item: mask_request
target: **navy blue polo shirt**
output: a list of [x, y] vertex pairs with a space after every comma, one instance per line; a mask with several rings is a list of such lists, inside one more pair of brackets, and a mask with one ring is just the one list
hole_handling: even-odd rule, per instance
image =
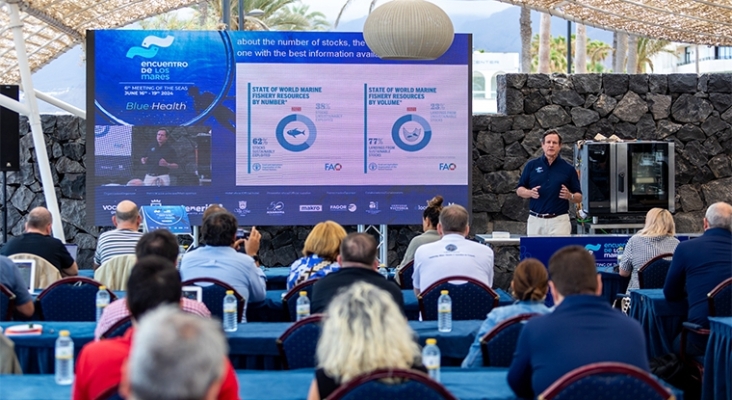
[[545, 155], [529, 161], [522, 173], [516, 188], [523, 187], [530, 190], [536, 186], [540, 186], [539, 193], [539, 199], [530, 199], [530, 210], [540, 214], [557, 214], [559, 215], [568, 213], [568, 201], [558, 197], [562, 186], [564, 184], [571, 193], [581, 193], [581, 188], [577, 173], [571, 164], [558, 156], [550, 166]]

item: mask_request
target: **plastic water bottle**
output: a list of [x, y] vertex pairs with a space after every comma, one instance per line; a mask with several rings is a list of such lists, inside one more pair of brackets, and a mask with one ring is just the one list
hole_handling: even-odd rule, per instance
[[299, 291], [299, 297], [296, 304], [296, 313], [297, 315], [296, 320], [299, 321], [309, 316], [310, 314], [310, 302], [306, 291]]
[[61, 330], [55, 345], [55, 380], [58, 385], [69, 385], [73, 383], [74, 377], [74, 344], [69, 335], [69, 330]]
[[438, 299], [438, 332], [450, 332], [452, 328], [452, 302], [447, 290], [442, 290], [439, 298]]
[[384, 278], [388, 279], [389, 272], [388, 271], [384, 264], [380, 264], [378, 271]]
[[237, 300], [234, 294], [233, 290], [227, 290], [223, 302], [223, 328], [225, 332], [233, 332], [237, 331], [238, 326], [237, 321]]
[[110, 303], [110, 296], [107, 290], [106, 286], [102, 285], [103, 286], [99, 286], [99, 289], [96, 295], [96, 320], [98, 323], [100, 319], [104, 310]]
[[424, 365], [427, 370], [430, 377], [434, 380], [438, 382], [440, 381], [440, 372], [441, 356], [440, 351], [436, 344], [436, 339], [432, 338], [428, 338], [426, 341], [426, 345], [422, 351], [422, 360]]

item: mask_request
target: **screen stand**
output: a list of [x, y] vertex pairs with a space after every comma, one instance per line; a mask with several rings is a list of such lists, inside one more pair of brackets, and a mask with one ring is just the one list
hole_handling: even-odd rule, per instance
[[359, 224], [357, 226], [358, 232], [363, 233], [369, 233], [374, 232], [378, 235], [378, 239], [379, 259], [380, 264], [385, 264], [386, 268], [389, 266], [388, 257], [388, 225], [384, 224], [378, 225], [378, 227], [375, 225], [369, 225]]

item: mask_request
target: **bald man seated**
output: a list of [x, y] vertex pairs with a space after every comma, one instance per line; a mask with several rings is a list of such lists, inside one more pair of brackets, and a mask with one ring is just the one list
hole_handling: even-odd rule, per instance
[[112, 221], [116, 229], [102, 233], [98, 239], [97, 246], [94, 257], [94, 270], [105, 262], [116, 256], [123, 255], [135, 254], [135, 247], [143, 234], [138, 231], [142, 220], [138, 207], [134, 202], [128, 200], [124, 200], [117, 205], [115, 213], [112, 217]]
[[66, 248], [63, 242], [51, 236], [52, 228], [52, 214], [44, 207], [36, 207], [26, 216], [25, 230], [24, 234], [11, 240], [0, 250], [0, 254], [6, 256], [22, 253], [29, 253], [43, 258], [48, 261], [60, 271], [62, 277], [71, 276], [76, 276], [78, 273], [78, 268], [76, 263], [71, 255]]

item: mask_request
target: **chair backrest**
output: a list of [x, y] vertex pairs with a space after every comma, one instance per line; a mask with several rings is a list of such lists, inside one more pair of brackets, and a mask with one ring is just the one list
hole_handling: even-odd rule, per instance
[[414, 259], [408, 263], [404, 267], [398, 270], [399, 282], [401, 289], [406, 290], [413, 289], [413, 282], [412, 278], [414, 270]]
[[108, 339], [123, 336], [128, 329], [132, 326], [131, 316], [128, 315], [117, 321], [104, 332], [100, 336], [101, 339]]
[[357, 377], [335, 390], [327, 399], [331, 400], [389, 399], [412, 400], [458, 400], [445, 387], [422, 372], [410, 370], [392, 369], [388, 370], [379, 370]]
[[111, 290], [118, 291], [126, 291], [127, 287], [127, 282], [131, 273], [132, 269], [136, 262], [136, 257], [133, 253], [128, 255], [121, 255], [115, 256], [103, 263], [94, 273], [94, 279], [100, 282]]
[[725, 317], [732, 316], [732, 278], [727, 278], [727, 279], [715, 287], [712, 291], [707, 294], [708, 298], [709, 316], [723, 316]]
[[11, 292], [8, 288], [1, 284], [0, 285], [0, 321], [8, 321], [12, 320], [13, 313], [15, 306], [15, 294]]
[[[101, 283], [89, 278], [76, 276], [62, 279], [54, 283], [39, 294], [37, 298], [37, 303], [40, 307], [43, 320], [48, 321], [81, 322], [91, 322], [96, 321], [96, 295], [101, 285]], [[107, 290], [110, 296], [110, 301], [116, 300], [116, 295], [108, 289]]]
[[284, 308], [288, 315], [289, 320], [294, 322], [297, 317], [296, 310], [297, 300], [299, 296], [299, 292], [303, 291], [307, 292], [308, 299], [312, 302], [312, 290], [313, 286], [317, 281], [319, 279], [310, 279], [295, 286], [286, 293], [282, 300]]
[[182, 282], [182, 286], [187, 286], [196, 285], [202, 288], [202, 301], [210, 311], [212, 316], [218, 317], [223, 322], [223, 300], [226, 295], [226, 290], [232, 290], [237, 300], [238, 307], [237, 312], [237, 321], [242, 321], [242, 317], [246, 301], [233, 287], [226, 283], [215, 278], [201, 277]]
[[521, 332], [526, 321], [534, 317], [540, 315], [535, 313], [526, 313], [512, 317], [501, 322], [488, 332], [480, 339], [481, 349], [483, 360], [483, 366], [502, 367], [509, 367], [512, 362], [517, 343], [518, 337]]
[[586, 365], [573, 370], [564, 375], [538, 396], [538, 400], [556, 400], [581, 398], [599, 400], [625, 399], [664, 400], [674, 400], [675, 396], [648, 373], [634, 366], [621, 363], [609, 362], [604, 362]]
[[34, 286], [36, 288], [47, 288], [57, 281], [62, 279], [61, 275], [58, 269], [45, 259], [34, 254], [28, 253], [17, 253], [7, 257], [14, 260], [32, 259], [36, 261], [36, 272]]
[[[490, 311], [499, 304], [499, 295], [485, 284], [473, 278], [464, 276], [452, 276], [437, 281], [422, 292], [418, 297], [420, 311], [423, 320], [437, 320], [438, 313], [437, 309], [438, 299], [441, 294], [441, 290], [448, 290], [452, 303], [452, 320], [483, 320]], [[462, 284], [454, 284], [455, 281], [467, 281]]]
[[321, 331], [321, 326], [322, 314], [314, 314], [292, 324], [277, 340], [277, 344], [283, 364], [283, 369], [314, 368], [316, 364], [315, 355], [317, 345]]
[[644, 289], [663, 288], [665, 281], [671, 262], [671, 261], [666, 258], [670, 258], [674, 255], [671, 253], [663, 253], [651, 259], [638, 269], [638, 276], [639, 288]]
[[116, 385], [106, 390], [94, 399], [95, 400], [123, 400], [123, 398], [119, 393], [119, 385]]

